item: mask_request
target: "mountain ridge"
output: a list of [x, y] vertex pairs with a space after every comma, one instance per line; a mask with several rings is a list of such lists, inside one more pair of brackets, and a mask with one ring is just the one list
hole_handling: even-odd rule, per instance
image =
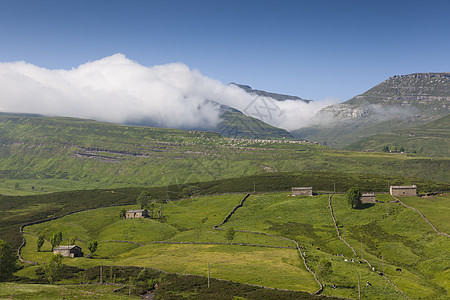
[[232, 82], [228, 85], [233, 85], [238, 87], [250, 94], [254, 94], [258, 96], [264, 97], [268, 97], [274, 99], [278, 101], [284, 101], [289, 100], [302, 101], [306, 103], [312, 102], [314, 100], [310, 100], [304, 99], [298, 96], [294, 96], [290, 95], [276, 93], [264, 91], [265, 90], [256, 90], [247, 85], [239, 84]]
[[450, 114], [450, 73], [443, 73], [416, 73], [405, 75], [395, 75], [375, 86], [364, 93], [356, 96], [344, 102], [327, 107], [318, 112], [313, 126], [298, 129], [291, 132], [294, 137], [302, 138], [340, 148], [345, 148], [360, 140], [376, 134], [392, 132], [398, 130], [417, 127]]

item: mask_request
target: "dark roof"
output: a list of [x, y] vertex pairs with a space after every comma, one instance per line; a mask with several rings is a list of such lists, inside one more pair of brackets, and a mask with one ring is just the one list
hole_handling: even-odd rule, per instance
[[141, 213], [148, 210], [142, 209], [138, 210], [128, 210], [127, 213]]
[[391, 188], [400, 189], [410, 189], [417, 188], [417, 186], [415, 185], [412, 185], [408, 186], [391, 186]]
[[62, 245], [64, 246], [58, 246], [53, 249], [56, 250], [65, 250], [69, 249], [70, 250], [76, 248], [78, 248], [82, 249], [79, 246], [75, 245], [70, 245], [66, 246]]

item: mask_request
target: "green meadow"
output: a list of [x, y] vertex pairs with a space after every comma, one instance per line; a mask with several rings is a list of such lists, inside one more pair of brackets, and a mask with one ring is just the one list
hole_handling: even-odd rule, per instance
[[[406, 298], [377, 273], [383, 273], [410, 298], [427, 298], [446, 299], [449, 292], [450, 243], [446, 237], [437, 235], [417, 213], [396, 203], [389, 203], [394, 200], [387, 194], [377, 194], [377, 200], [385, 202], [367, 206], [362, 209], [351, 209], [342, 194], [332, 196], [332, 204], [340, 233], [357, 252], [357, 256], [338, 238], [330, 213], [327, 195], [293, 197], [285, 193], [252, 194], [222, 228], [251, 231], [246, 233], [237, 231], [231, 245], [226, 239], [223, 230], [214, 229], [243, 198], [246, 194], [195, 197], [161, 204], [163, 219], [120, 219], [119, 214], [121, 209], [137, 208], [136, 205], [110, 207], [88, 210], [43, 223], [25, 227], [27, 244], [22, 250], [23, 259], [44, 263], [51, 255], [49, 242], [45, 243], [40, 253], [36, 251], [36, 234], [44, 233], [47, 239], [54, 233], [61, 229], [64, 238], [78, 238], [77, 243], [87, 253], [86, 241], [96, 240], [100, 243], [94, 258], [64, 258], [64, 264], [85, 269], [100, 265], [151, 267], [173, 273], [184, 273], [203, 276], [207, 276], [207, 265], [210, 264], [211, 277], [278, 288], [314, 293], [319, 287], [312, 274], [307, 271], [300, 256], [293, 243], [280, 237], [295, 240], [302, 246], [308, 267], [317, 272], [319, 261], [331, 261], [331, 272], [320, 278], [324, 286], [323, 295], [351, 298], [358, 297], [358, 274], [362, 282], [361, 293], [364, 299]], [[427, 197], [408, 197], [401, 200], [420, 210], [427, 216], [438, 210], [447, 212], [450, 208], [450, 193]], [[36, 278], [35, 271], [39, 266], [31, 266], [20, 270], [16, 275]], [[430, 219], [439, 230], [446, 231], [445, 218]], [[369, 261], [375, 271], [360, 261], [361, 256]], [[372, 286], [365, 285], [368, 280]], [[256, 233], [276, 235], [270, 236]]]
[[440, 182], [449, 182], [450, 159], [443, 157], [431, 157], [408, 154], [371, 152], [343, 151], [332, 149], [316, 144], [285, 139], [277, 140], [257, 140], [221, 137], [218, 133], [120, 125], [70, 118], [50, 118], [0, 114], [0, 194], [17, 195], [39, 194], [72, 190], [167, 186], [282, 172], [337, 172], [356, 175], [389, 176], [404, 176]]

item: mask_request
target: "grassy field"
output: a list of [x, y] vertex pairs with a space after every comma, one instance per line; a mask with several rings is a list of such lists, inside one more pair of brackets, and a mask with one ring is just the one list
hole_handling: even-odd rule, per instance
[[93, 299], [91, 298], [100, 299], [135, 299], [135, 297], [131, 297], [124, 295], [116, 295], [112, 293], [117, 288], [116, 286], [82, 285], [55, 285], [12, 283], [0, 283], [0, 299], [76, 299]]
[[166, 200], [180, 199], [194, 196], [229, 193], [280, 191], [288, 191], [293, 186], [313, 186], [316, 191], [332, 191], [335, 185], [337, 191], [344, 192], [349, 188], [356, 185], [367, 191], [387, 192], [389, 184], [399, 185], [404, 184], [416, 184], [421, 192], [425, 191], [448, 190], [450, 185], [415, 178], [398, 176], [385, 176], [362, 174], [348, 174], [333, 172], [307, 172], [279, 173], [269, 173], [238, 178], [234, 178], [189, 184], [177, 183], [173, 185], [164, 187], [87, 190], [67, 191], [55, 193], [42, 193], [26, 196], [0, 196], [0, 238], [10, 243], [15, 247], [19, 246], [22, 241], [18, 233], [20, 225], [25, 223], [63, 215], [70, 212], [108, 206], [133, 204], [138, 195], [144, 190], [150, 193], [153, 199]]
[[[450, 244], [447, 238], [438, 235], [413, 211], [405, 208], [397, 203], [380, 203], [357, 210], [349, 208], [342, 194], [333, 196], [332, 204], [341, 233], [354, 248], [366, 259], [377, 269], [375, 273], [364, 263], [360, 264], [350, 249], [337, 238], [328, 206], [328, 195], [291, 197], [288, 193], [252, 194], [223, 227], [268, 233], [297, 240], [303, 247], [308, 265], [315, 271], [320, 260], [326, 259], [332, 261], [332, 273], [322, 278], [325, 295], [353, 298], [357, 297], [357, 274], [363, 282], [362, 298], [403, 298], [401, 294], [377, 273], [384, 269], [385, 274], [411, 298], [431, 298], [444, 299], [448, 296]], [[100, 208], [73, 214], [57, 220], [27, 227], [25, 231], [37, 234], [45, 231], [47, 237], [61, 229], [64, 237], [77, 237], [84, 240], [97, 239], [100, 243], [98, 252], [94, 259], [79, 258], [63, 260], [65, 264], [85, 268], [98, 266], [100, 261], [105, 265], [153, 267], [167, 271], [207, 276], [207, 263], [210, 263], [212, 277], [273, 287], [312, 292], [318, 288], [311, 274], [307, 272], [296, 249], [256, 247], [220, 244], [216, 245], [194, 244], [156, 244], [151, 242], [158, 241], [209, 243], [228, 243], [222, 231], [211, 228], [220, 222], [246, 194], [235, 194], [219, 196], [198, 197], [179, 201], [170, 201], [162, 206], [164, 220], [126, 220], [118, 218], [121, 207]], [[264, 235], [237, 232], [233, 243], [243, 243], [273, 246], [294, 246], [291, 242]], [[425, 199], [417, 197], [405, 198], [405, 202], [422, 203], [426, 215], [426, 209], [446, 211], [450, 208], [449, 193]], [[47, 242], [39, 254], [35, 249], [36, 236], [26, 235], [27, 245], [22, 252], [25, 259], [41, 262], [46, 261], [51, 253]], [[33, 277], [35, 266], [20, 270], [18, 275]], [[147, 245], [143, 246], [116, 242], [111, 240], [128, 240]], [[391, 201], [390, 195], [380, 194], [376, 198], [381, 201]], [[434, 219], [438, 228], [446, 223], [443, 217]], [[86, 245], [79, 241], [80, 246], [86, 250]], [[372, 286], [365, 286], [366, 281], [371, 282]], [[336, 283], [336, 290], [330, 287]], [[124, 206], [128, 209], [136, 206]]]
[[450, 175], [445, 170], [450, 169], [450, 160], [444, 157], [436, 158], [403, 154], [370, 153], [351, 151], [339, 151], [309, 143], [295, 143], [291, 140], [281, 140], [277, 141], [224, 138], [216, 133], [119, 125], [69, 118], [53, 118], [0, 115], [0, 194], [23, 195], [79, 189], [165, 186], [249, 176], [260, 174], [282, 172], [333, 172], [369, 175], [407, 176], [440, 182], [450, 182]]

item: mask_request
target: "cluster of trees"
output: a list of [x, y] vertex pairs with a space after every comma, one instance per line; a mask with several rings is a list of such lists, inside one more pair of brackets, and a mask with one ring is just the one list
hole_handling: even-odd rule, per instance
[[[405, 149], [402, 145], [402, 147], [393, 146], [391, 147], [387, 146], [384, 146], [382, 149], [383, 152], [399, 152], [403, 153], [407, 151]], [[416, 153], [416, 150], [412, 150], [411, 153]]]
[[[141, 192], [137, 198], [135, 202], [139, 205], [140, 209], [146, 209], [148, 212], [151, 218], [154, 218], [154, 212], [158, 207], [158, 202], [157, 204], [155, 200], [152, 201], [150, 193], [146, 192]], [[122, 218], [126, 218], [126, 210], [122, 209], [119, 214], [119, 216], [122, 220]], [[162, 217], [161, 212], [161, 210], [157, 210], [157, 217], [160, 218]]]
[[[51, 246], [52, 246], [51, 250], [53, 251], [56, 247], [60, 245], [63, 239], [63, 236], [61, 231], [58, 232], [53, 234], [50, 240]], [[45, 233], [43, 232], [38, 236], [37, 243], [37, 251], [40, 252], [43, 245], [45, 241]], [[94, 255], [96, 251], [98, 246], [98, 242], [95, 240], [88, 242], [88, 248], [91, 254]], [[70, 245], [74, 245], [77, 239], [76, 235], [75, 237], [70, 238], [69, 243]]]

